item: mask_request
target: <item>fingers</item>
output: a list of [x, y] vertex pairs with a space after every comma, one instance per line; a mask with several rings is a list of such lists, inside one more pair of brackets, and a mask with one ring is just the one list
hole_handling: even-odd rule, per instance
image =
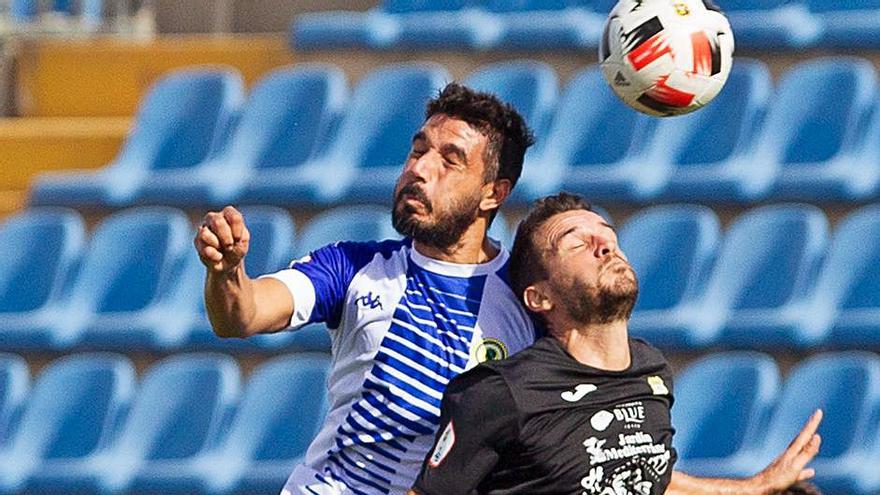
[[221, 250], [234, 245], [234, 240], [230, 226], [225, 218], [221, 213], [213, 212], [209, 212], [205, 217], [203, 224], [203, 226], [210, 230], [218, 239]]
[[804, 481], [813, 478], [815, 475], [815, 470], [811, 468], [810, 469], [806, 469], [802, 470], [798, 477], [797, 481]]
[[804, 447], [795, 457], [792, 462], [793, 467], [796, 469], [802, 469], [818, 454], [821, 442], [821, 437], [816, 433], [807, 443]]
[[797, 436], [792, 442], [786, 452], [787, 455], [793, 456], [798, 455], [812, 440], [815, 435], [823, 416], [823, 411], [820, 409], [815, 411], [808, 421]]
[[195, 239], [195, 244], [199, 255], [207, 266], [222, 269], [224, 265], [233, 266], [238, 264], [247, 252], [250, 234], [245, 225], [243, 216], [233, 206], [228, 206], [220, 212], [210, 212], [206, 214]]
[[242, 239], [243, 232], [246, 230], [245, 227], [244, 219], [241, 213], [232, 206], [227, 206], [222, 210], [222, 215], [230, 229], [233, 242], [231, 243], [236, 243]]

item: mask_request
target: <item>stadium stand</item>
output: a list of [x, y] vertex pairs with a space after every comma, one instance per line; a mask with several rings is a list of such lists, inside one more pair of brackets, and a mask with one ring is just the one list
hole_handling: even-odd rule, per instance
[[815, 18], [819, 19], [821, 27], [821, 37], [817, 42], [818, 46], [834, 48], [880, 48], [880, 3], [875, 0], [805, 0], [806, 5]]
[[717, 4], [723, 9], [728, 17], [735, 36], [737, 46], [762, 50], [770, 49], [779, 50], [802, 48], [815, 43], [822, 34], [822, 26], [803, 1], [779, 0], [718, 0]]
[[30, 386], [30, 374], [26, 360], [17, 354], [0, 354], [0, 451], [8, 445], [12, 434], [17, 428], [22, 408]]
[[675, 382], [676, 401], [672, 413], [673, 423], [677, 431], [674, 441], [679, 458], [675, 467], [689, 474], [701, 476], [716, 476], [744, 463], [748, 464], [755, 455], [781, 388], [780, 372], [775, 362], [769, 355], [753, 352], [732, 352], [708, 355], [691, 364], [677, 375]]
[[491, 43], [492, 48], [503, 50], [539, 50], [591, 48], [598, 46], [605, 15], [594, 10], [592, 1], [548, 0], [489, 0], [484, 2], [484, 9], [491, 14], [490, 19], [498, 24], [497, 33]]

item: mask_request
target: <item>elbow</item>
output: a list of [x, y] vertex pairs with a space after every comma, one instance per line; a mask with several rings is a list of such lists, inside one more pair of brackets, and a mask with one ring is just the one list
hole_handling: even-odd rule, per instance
[[212, 324], [213, 331], [216, 336], [222, 339], [243, 339], [248, 337], [252, 334], [245, 328], [226, 324]]

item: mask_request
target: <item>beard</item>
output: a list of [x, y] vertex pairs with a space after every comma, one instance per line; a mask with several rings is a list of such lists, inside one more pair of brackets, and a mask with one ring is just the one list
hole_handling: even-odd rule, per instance
[[[421, 189], [411, 184], [402, 188], [396, 196], [392, 212], [392, 218], [393, 226], [397, 232], [404, 236], [409, 237], [421, 243], [443, 250], [447, 250], [458, 243], [463, 235], [477, 218], [481, 199], [479, 195], [471, 197], [457, 198], [451, 201], [448, 208], [444, 211], [435, 210], [434, 206]], [[416, 218], [418, 211], [416, 207], [403, 201], [406, 194], [423, 204], [425, 214], [434, 217], [432, 221], [422, 221]]]
[[[605, 324], [620, 320], [626, 320], [630, 318], [638, 296], [638, 281], [633, 269], [626, 263], [624, 272], [618, 272], [618, 267], [611, 268], [603, 267], [599, 281], [596, 285], [591, 285], [576, 277], [568, 287], [556, 292], [561, 295], [562, 299], [561, 303], [568, 313], [578, 322], [586, 325]], [[603, 285], [602, 276], [614, 278], [607, 285]], [[631, 275], [626, 277], [626, 271]]]

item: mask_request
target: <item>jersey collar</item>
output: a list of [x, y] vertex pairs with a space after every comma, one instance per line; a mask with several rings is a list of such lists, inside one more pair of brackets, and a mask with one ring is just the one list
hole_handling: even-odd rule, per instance
[[498, 254], [491, 260], [485, 263], [473, 264], [461, 264], [438, 260], [424, 255], [418, 252], [414, 245], [411, 245], [410, 254], [410, 259], [418, 266], [426, 270], [443, 275], [458, 277], [468, 277], [485, 275], [496, 272], [502, 269], [509, 257], [508, 251], [495, 240], [489, 239], [498, 249]]

